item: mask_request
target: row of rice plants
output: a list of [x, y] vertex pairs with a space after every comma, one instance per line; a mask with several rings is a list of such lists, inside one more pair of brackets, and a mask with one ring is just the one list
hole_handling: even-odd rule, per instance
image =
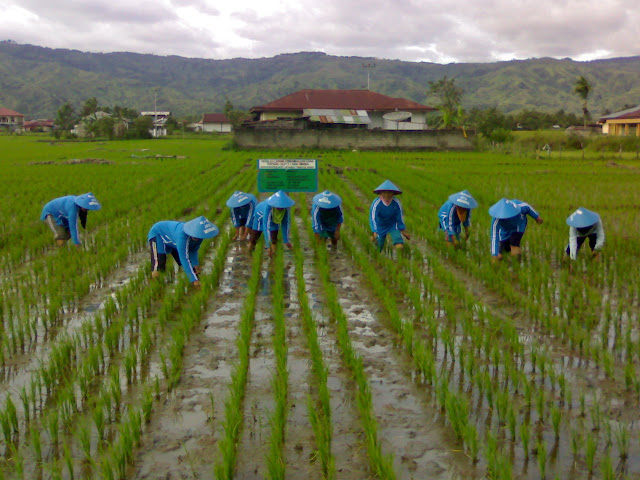
[[269, 417], [270, 430], [269, 447], [266, 457], [267, 470], [266, 476], [271, 479], [285, 479], [285, 460], [283, 454], [283, 448], [285, 440], [288, 406], [288, 378], [287, 359], [288, 351], [284, 312], [284, 265], [283, 248], [276, 250], [276, 255], [273, 261], [273, 269], [274, 273], [272, 291], [273, 318], [274, 328], [272, 341], [275, 358], [275, 368], [271, 381], [274, 399], [274, 408]]
[[[311, 367], [315, 381], [316, 394], [314, 399], [310, 394], [307, 401], [307, 409], [316, 442], [317, 454], [322, 466], [323, 479], [334, 479], [336, 475], [335, 459], [332, 450], [332, 442], [333, 430], [331, 412], [331, 398], [327, 384], [328, 368], [324, 360], [318, 339], [317, 325], [311, 310], [305, 285], [304, 272], [304, 254], [300, 245], [298, 222], [292, 222], [292, 236], [294, 240], [294, 250], [295, 270], [298, 298], [301, 309], [301, 317], [311, 358]], [[297, 200], [300, 202], [300, 195]]]
[[229, 384], [229, 391], [224, 402], [224, 418], [221, 425], [222, 435], [219, 442], [220, 458], [215, 462], [213, 470], [215, 477], [220, 480], [234, 479], [234, 475], [239, 435], [243, 424], [243, 411], [242, 407], [244, 399], [250, 356], [250, 348], [254, 322], [256, 298], [261, 274], [263, 255], [263, 249], [256, 248], [253, 253], [252, 271], [243, 305], [240, 323], [238, 327], [239, 333], [236, 340], [238, 351], [238, 358], [233, 368], [232, 378]]

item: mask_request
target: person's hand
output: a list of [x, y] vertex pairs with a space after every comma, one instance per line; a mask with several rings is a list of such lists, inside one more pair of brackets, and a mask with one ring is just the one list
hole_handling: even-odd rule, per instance
[[288, 249], [291, 249], [292, 248], [292, 244], [290, 242], [286, 242], [285, 245], [286, 245]]
[[467, 230], [465, 233], [465, 237], [464, 235], [465, 240], [468, 240], [470, 237], [470, 231]]
[[151, 276], [155, 279], [159, 277], [160, 276], [160, 272], [158, 271], [152, 271]]
[[375, 232], [373, 232], [371, 236], [371, 241], [374, 242], [377, 240], [378, 236], [379, 235]]
[[199, 280], [197, 280], [193, 282], [193, 286], [196, 288], [200, 288], [201, 286], [201, 284]]
[[496, 264], [502, 260], [502, 254], [498, 254], [497, 256], [492, 256], [492, 261], [495, 265]]
[[202, 270], [201, 266], [197, 265], [195, 266], [194, 267], [194, 271], [198, 276], [202, 271]]
[[410, 235], [405, 231], [403, 231], [401, 232], [404, 237], [408, 240], [410, 240]]
[[540, 217], [539, 217], [535, 219], [536, 223], [541, 224], [543, 223], [543, 219]]

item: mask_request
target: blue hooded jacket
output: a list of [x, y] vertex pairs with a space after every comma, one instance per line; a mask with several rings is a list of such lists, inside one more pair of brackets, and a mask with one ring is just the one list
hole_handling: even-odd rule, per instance
[[[335, 231], [337, 224], [342, 224], [344, 220], [343, 212], [341, 206], [338, 206], [331, 209], [325, 209], [321, 208], [313, 204], [311, 212], [313, 228], [314, 233], [319, 233], [323, 231]], [[323, 211], [326, 212], [330, 210], [337, 210], [337, 220], [336, 225], [330, 226], [326, 225], [323, 221]]]
[[438, 213], [440, 230], [444, 230], [447, 235], [459, 237], [462, 226], [469, 227], [471, 218], [471, 210], [470, 208], [465, 222], [461, 222], [456, 212], [456, 206], [452, 201], [448, 201], [443, 204]]
[[57, 225], [61, 226], [69, 230], [74, 244], [79, 245], [78, 216], [80, 208], [75, 202], [76, 195], [69, 195], [54, 199], [47, 203], [43, 208], [41, 215], [41, 220], [45, 220], [47, 215], [51, 215], [55, 221]]
[[239, 227], [246, 226], [251, 228], [253, 223], [253, 219], [257, 203], [257, 202], [254, 198], [248, 203], [239, 207], [235, 207], [230, 209], [231, 217], [233, 226], [237, 228]]
[[151, 228], [146, 241], [156, 239], [157, 250], [159, 254], [170, 254], [173, 250], [177, 251], [181, 264], [190, 281], [193, 282], [198, 280], [194, 267], [199, 265], [198, 256], [198, 251], [202, 243], [202, 239], [195, 238], [186, 234], [183, 229], [184, 222], [174, 221], [162, 221], [154, 224]]
[[501, 219], [493, 218], [491, 226], [491, 255], [496, 257], [499, 253], [499, 246], [500, 242], [507, 240], [511, 237], [511, 234], [517, 232], [524, 233], [527, 226], [527, 216], [531, 216], [534, 220], [539, 217], [539, 213], [527, 203], [513, 198], [512, 202], [521, 209], [520, 213], [513, 217], [505, 219]]
[[379, 235], [385, 235], [390, 231], [396, 229], [401, 231], [406, 229], [403, 218], [402, 206], [398, 199], [394, 197], [389, 206], [385, 205], [381, 198], [377, 197], [371, 204], [369, 217], [371, 230]]
[[265, 239], [265, 244], [267, 247], [271, 245], [270, 231], [276, 231], [280, 230], [282, 225], [283, 237], [284, 243], [289, 243], [289, 224], [290, 208], [287, 208], [281, 224], [277, 224], [273, 222], [272, 208], [265, 199], [257, 205], [254, 213], [251, 229], [263, 232]]

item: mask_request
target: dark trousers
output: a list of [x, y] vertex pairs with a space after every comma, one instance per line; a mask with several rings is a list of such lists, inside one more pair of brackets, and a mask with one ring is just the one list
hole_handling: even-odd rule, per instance
[[[576, 253], [578, 252], [585, 241], [588, 238], [591, 251], [594, 251], [597, 240], [597, 235], [598, 234], [594, 233], [587, 236], [578, 236], [577, 239], [577, 246]], [[570, 245], [567, 245], [566, 250], [566, 254], [570, 254]]]
[[[260, 238], [262, 234], [262, 230], [257, 230], [251, 229], [250, 238], [250, 242], [252, 246], [255, 246]], [[270, 239], [272, 244], [275, 244], [277, 242], [278, 234], [279, 230], [274, 230], [276, 231], [270, 231]]]
[[[160, 271], [164, 272], [166, 269], [166, 261], [167, 255], [165, 254], [158, 253], [156, 238], [152, 238], [149, 242], [151, 265], [151, 271]], [[170, 252], [177, 264], [181, 265], [178, 253], [174, 248]]]

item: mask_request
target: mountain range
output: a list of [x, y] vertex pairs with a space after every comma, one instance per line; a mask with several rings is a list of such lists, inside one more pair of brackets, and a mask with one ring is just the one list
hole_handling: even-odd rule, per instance
[[67, 101], [78, 111], [86, 99], [96, 97], [100, 105], [130, 107], [140, 111], [170, 111], [176, 116], [197, 119], [204, 113], [222, 112], [227, 99], [238, 109], [247, 110], [302, 89], [369, 89], [390, 96], [407, 98], [431, 106], [438, 104], [438, 99], [429, 94], [429, 84], [445, 77], [452, 78], [463, 91], [462, 104], [465, 109], [495, 107], [506, 114], [528, 109], [551, 112], [560, 110], [581, 115], [582, 101], [573, 91], [577, 79], [583, 75], [592, 86], [588, 99], [588, 107], [594, 118], [640, 103], [640, 56], [580, 62], [569, 59], [538, 58], [488, 63], [460, 63], [442, 64], [359, 57], [333, 56], [317, 52], [303, 52], [256, 59], [239, 58], [220, 60], [119, 52], [115, 53], [93, 53], [20, 44], [8, 40], [0, 42], [0, 106], [22, 113], [26, 119], [54, 118], [56, 111]]

